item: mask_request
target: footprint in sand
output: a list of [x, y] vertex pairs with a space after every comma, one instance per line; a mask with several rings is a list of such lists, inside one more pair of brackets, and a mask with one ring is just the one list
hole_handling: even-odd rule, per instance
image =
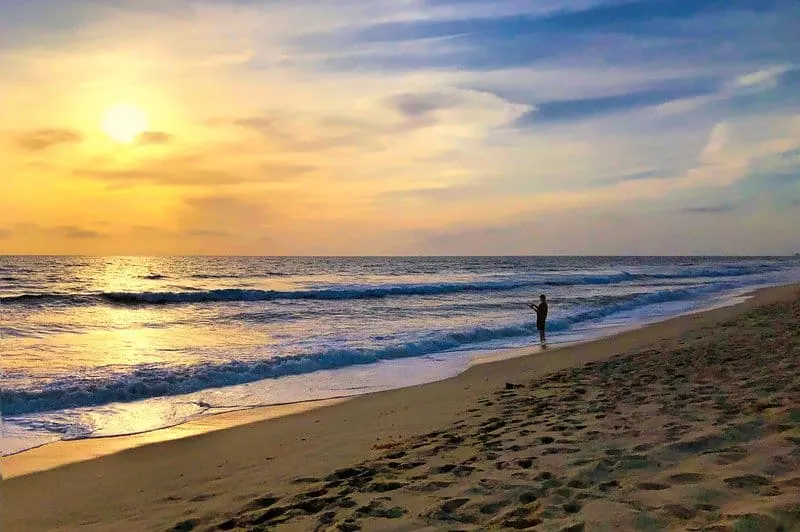
[[346, 519], [343, 523], [339, 524], [337, 528], [344, 532], [352, 532], [356, 531], [361, 530], [361, 527], [356, 520], [352, 519]]
[[479, 509], [479, 512], [484, 515], [493, 515], [497, 513], [505, 507], [510, 504], [510, 501], [504, 501], [499, 501], [482, 505]]
[[437, 481], [432, 481], [417, 485], [416, 484], [408, 486], [407, 489], [411, 491], [426, 493], [442, 490], [449, 487], [454, 484], [451, 482]]
[[529, 515], [529, 510], [522, 508], [518, 508], [506, 514], [501, 518], [500, 525], [505, 529], [514, 529], [521, 530], [534, 527], [542, 523], [541, 519]]
[[230, 519], [218, 524], [216, 528], [220, 530], [232, 530], [238, 527], [238, 525], [237, 521], [233, 519]]
[[323, 480], [318, 478], [312, 477], [297, 477], [299, 478], [292, 479], [291, 482], [293, 484], [306, 484], [317, 483], [322, 481]]
[[430, 474], [443, 474], [451, 472], [457, 468], [457, 464], [447, 464], [440, 466], [431, 468], [429, 471]]
[[312, 498], [316, 498], [327, 494], [329, 489], [323, 488], [313, 490], [296, 495], [294, 498], [296, 501], [300, 501]]
[[401, 517], [408, 513], [404, 508], [398, 506], [390, 508], [385, 508], [383, 505], [383, 501], [377, 499], [372, 501], [367, 505], [358, 508], [355, 512], [360, 516], [365, 516], [389, 519], [396, 519]]
[[678, 473], [680, 474], [675, 474], [669, 477], [670, 482], [677, 484], [691, 484], [696, 483], [702, 481], [705, 477], [705, 475], [698, 473]]
[[620, 489], [620, 485], [618, 481], [612, 480], [613, 481], [603, 482], [599, 484], [599, 488], [601, 492], [607, 492], [615, 490]]
[[250, 509], [261, 509], [270, 507], [280, 500], [278, 497], [270, 496], [269, 495], [257, 498], [251, 501], [247, 508]]
[[175, 532], [181, 532], [193, 530], [199, 523], [198, 519], [190, 519], [181, 522], [175, 525], [171, 530]]
[[459, 509], [471, 500], [467, 498], [457, 498], [445, 500], [435, 508], [427, 513], [427, 516], [432, 519], [448, 521], [454, 521], [468, 523], [473, 522], [477, 519], [472, 515], [459, 512]]
[[586, 489], [590, 488], [592, 484], [589, 480], [581, 478], [574, 478], [569, 481], [567, 485], [568, 487], [576, 489]]
[[714, 462], [719, 465], [728, 465], [742, 460], [748, 457], [748, 453], [745, 449], [737, 447], [731, 447], [733, 448], [724, 449], [719, 452]]
[[533, 460], [531, 459], [521, 459], [517, 460], [517, 465], [522, 468], [525, 469], [529, 469], [531, 468], [533, 464]]
[[390, 469], [402, 471], [413, 469], [421, 466], [427, 463], [423, 461], [399, 462], [392, 461], [386, 464]]
[[727, 478], [723, 481], [730, 486], [739, 489], [743, 489], [755, 492], [761, 488], [770, 484], [770, 480], [762, 476], [749, 474], [747, 475]]
[[355, 507], [358, 503], [353, 499], [350, 497], [342, 497], [344, 498], [338, 500], [337, 505], [338, 506], [342, 508], [351, 508]]
[[382, 493], [386, 492], [393, 491], [406, 486], [407, 484], [403, 482], [391, 481], [378, 481], [368, 486], [368, 490], [370, 491]]
[[650, 491], [658, 491], [667, 489], [671, 486], [665, 484], [653, 482], [644, 482], [637, 484], [637, 488], [641, 490]]

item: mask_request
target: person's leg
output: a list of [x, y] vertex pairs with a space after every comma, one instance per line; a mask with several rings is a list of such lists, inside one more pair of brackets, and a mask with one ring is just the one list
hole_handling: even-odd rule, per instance
[[545, 332], [543, 328], [539, 328], [540, 342], [541, 343], [543, 344], [545, 341]]

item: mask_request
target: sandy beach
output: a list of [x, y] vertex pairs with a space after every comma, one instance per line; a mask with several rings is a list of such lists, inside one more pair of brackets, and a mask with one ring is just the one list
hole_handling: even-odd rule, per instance
[[[169, 442], [162, 432], [140, 437], [137, 447], [102, 456], [131, 445], [125, 438], [63, 442], [5, 458], [2, 497], [2, 530], [445, 530], [800, 530], [800, 286], [764, 289], [744, 303], [671, 320], [590, 343], [479, 365], [450, 380], [355, 398], [291, 412], [251, 411], [186, 427]], [[29, 474], [23, 473], [67, 462], [65, 466]]]

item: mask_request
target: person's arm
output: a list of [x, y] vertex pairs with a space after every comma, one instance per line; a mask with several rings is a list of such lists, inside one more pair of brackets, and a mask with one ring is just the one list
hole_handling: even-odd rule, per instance
[[530, 308], [534, 309], [537, 313], [539, 310], [539, 309], [538, 305], [534, 304], [530, 304]]

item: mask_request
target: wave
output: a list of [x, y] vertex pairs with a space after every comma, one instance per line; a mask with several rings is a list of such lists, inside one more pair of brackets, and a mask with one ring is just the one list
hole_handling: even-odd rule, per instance
[[[91, 304], [99, 299], [108, 303], [126, 305], [159, 305], [189, 303], [244, 302], [282, 300], [352, 300], [407, 296], [430, 296], [474, 292], [507, 291], [563, 286], [606, 285], [628, 282], [654, 280], [709, 279], [730, 278], [769, 273], [779, 269], [773, 265], [741, 266], [720, 265], [714, 268], [684, 268], [672, 272], [632, 273], [627, 271], [592, 274], [582, 274], [532, 275], [525, 278], [470, 282], [415, 283], [376, 285], [344, 285], [336, 287], [295, 290], [271, 290], [236, 288], [210, 289], [182, 287], [177, 291], [109, 292], [81, 294], [26, 294], [0, 298], [0, 303], [12, 304], [29, 302]], [[149, 280], [167, 278], [158, 274], [146, 276]], [[202, 275], [212, 278], [211, 274], [197, 274]], [[225, 277], [214, 274], [216, 279]]]
[[13, 296], [0, 297], [0, 304], [18, 304], [32, 302], [62, 302], [66, 301], [68, 302], [73, 300], [72, 296], [64, 294], [51, 294], [44, 293], [40, 294], [24, 294]]
[[[283, 356], [257, 361], [235, 361], [219, 364], [204, 364], [186, 367], [140, 366], [130, 372], [104, 380], [66, 378], [53, 381], [43, 390], [1, 390], [0, 396], [5, 416], [137, 400], [153, 397], [176, 395], [260, 380], [373, 363], [385, 360], [422, 356], [460, 349], [485, 342], [534, 335], [536, 325], [531, 322], [509, 325], [504, 327], [480, 327], [462, 331], [432, 333], [419, 341], [371, 348], [337, 349], [314, 353]], [[566, 330], [577, 324], [598, 320], [619, 313], [658, 303], [687, 300], [731, 289], [737, 286], [728, 282], [694, 288], [666, 290], [636, 296], [624, 301], [551, 320], [547, 327], [553, 332]]]
[[616, 313], [634, 310], [638, 308], [661, 303], [683, 301], [734, 289], [739, 285], [732, 283], [718, 283], [694, 288], [667, 289], [636, 296], [628, 300], [612, 305], [600, 307], [563, 318], [552, 320], [547, 327], [552, 331], [559, 331], [567, 329], [577, 323], [597, 320], [608, 317]]
[[586, 275], [560, 275], [554, 278], [542, 280], [534, 284], [538, 286], [561, 286], [584, 285], [599, 285], [614, 284], [622, 282], [635, 280], [642, 277], [641, 275], [632, 274], [624, 271], [618, 273], [595, 275], [590, 274]]
[[721, 265], [712, 268], [704, 267], [689, 267], [673, 272], [643, 274], [638, 277], [642, 278], [659, 279], [675, 279], [708, 278], [737, 277], [762, 274], [774, 272], [780, 269], [778, 266], [761, 264], [762, 265]]
[[278, 277], [289, 276], [290, 274], [282, 272], [273, 272], [262, 272], [256, 275], [250, 274], [238, 275], [240, 274], [194, 274], [189, 277], [195, 279], [233, 279], [250, 278], [273, 277]]
[[166, 279], [169, 277], [161, 274], [148, 274], [150, 275], [141, 276], [140, 278], [148, 280], [159, 280]]
[[235, 302], [285, 300], [341, 300], [372, 299], [399, 296], [420, 296], [453, 294], [465, 292], [511, 291], [521, 289], [550, 286], [606, 285], [630, 281], [654, 279], [726, 278], [766, 273], [777, 269], [773, 267], [761, 266], [757, 267], [724, 267], [717, 269], [693, 269], [669, 273], [640, 273], [618, 272], [601, 274], [563, 275], [515, 280], [502, 280], [477, 282], [398, 284], [393, 285], [359, 286], [351, 285], [342, 287], [291, 291], [247, 289], [231, 289], [200, 290], [189, 292], [127, 292], [105, 293], [102, 297], [109, 301], [120, 304], [166, 304], [212, 302]]
[[210, 302], [238, 302], [300, 299], [307, 300], [342, 300], [383, 298], [393, 296], [434, 295], [463, 292], [510, 290], [532, 286], [532, 282], [516, 281], [503, 281], [499, 282], [465, 283], [402, 284], [394, 285], [332, 288], [288, 291], [248, 289], [220, 289], [189, 292], [125, 292], [105, 293], [100, 296], [111, 302], [121, 304], [164, 304]]
[[231, 288], [185, 292], [121, 292], [105, 293], [100, 296], [113, 303], [134, 305], [141, 304], [166, 304], [212, 302], [235, 302], [285, 300], [340, 300], [373, 299], [397, 296], [419, 296], [452, 294], [465, 292], [505, 291], [551, 285], [612, 284], [635, 278], [632, 274], [623, 272], [614, 274], [572, 276], [547, 280], [540, 279], [445, 283], [417, 283], [386, 285], [363, 286], [351, 285], [342, 287], [287, 291]]

